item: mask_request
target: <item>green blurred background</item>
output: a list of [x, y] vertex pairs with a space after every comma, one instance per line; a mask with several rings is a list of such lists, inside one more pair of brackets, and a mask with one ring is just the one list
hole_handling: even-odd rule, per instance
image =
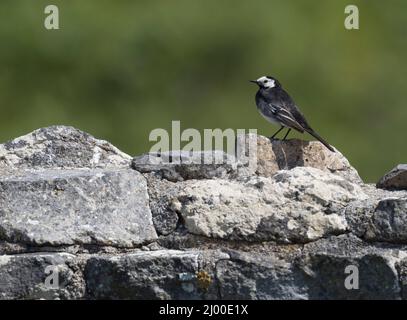
[[[366, 181], [373, 182], [397, 163], [407, 163], [406, 132], [407, 106], [405, 100], [407, 68], [407, 0], [329, 1], [324, 0], [204, 1], [183, 0], [141, 1], [64, 0], [2, 0], [0, 4], [0, 138], [2, 142], [29, 132], [37, 128], [55, 124], [71, 125], [111, 142], [131, 155], [147, 152], [154, 143], [148, 141], [150, 131], [155, 128], [171, 129], [171, 120], [181, 120], [181, 128], [257, 128], [259, 133], [269, 136], [276, 130], [257, 113], [254, 101], [255, 87], [246, 80], [272, 74], [279, 79], [301, 108], [314, 128], [349, 159]], [[349, 31], [344, 28], [344, 7], [349, 4], [357, 4], [360, 12], [360, 30]], [[60, 11], [60, 30], [46, 30], [43, 25], [45, 16], [44, 9], [47, 4], [57, 4]]]

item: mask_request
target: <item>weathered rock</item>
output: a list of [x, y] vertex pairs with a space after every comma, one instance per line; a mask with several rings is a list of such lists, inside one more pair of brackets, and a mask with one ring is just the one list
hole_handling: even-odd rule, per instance
[[238, 135], [236, 142], [236, 149], [233, 155], [220, 151], [203, 151], [191, 152], [177, 151], [157, 153], [149, 153], [133, 158], [132, 167], [137, 170], [144, 173], [155, 172], [165, 179], [176, 182], [192, 179], [211, 179], [215, 178], [232, 179], [239, 179], [254, 175], [270, 177], [282, 169], [291, 169], [297, 167], [311, 167], [336, 174], [354, 183], [363, 183], [357, 172], [349, 163], [347, 159], [338, 151], [334, 152], [329, 151], [318, 141], [306, 141], [294, 139], [290, 140], [274, 140], [254, 134]]
[[[88, 297], [92, 298], [103, 299], [200, 299], [207, 294], [216, 291], [212, 283], [212, 279], [209, 274], [200, 269], [201, 253], [196, 251], [157, 250], [159, 251], [142, 252], [112, 257], [104, 256], [89, 259], [85, 271], [87, 282]], [[202, 273], [206, 276], [202, 280]]]
[[254, 241], [272, 240], [285, 243], [296, 242], [303, 243], [315, 240], [327, 235], [344, 233], [347, 229], [347, 223], [341, 211], [348, 202], [366, 197], [360, 187], [336, 175], [313, 168], [298, 167], [291, 170], [282, 170], [271, 178], [253, 177], [245, 182], [218, 180], [192, 180], [183, 182], [184, 186], [178, 197], [172, 201], [171, 207], [178, 209], [185, 221], [185, 225], [189, 232], [210, 237], [237, 240], [235, 239]]
[[365, 201], [358, 201], [349, 206], [346, 210], [346, 216], [349, 224], [354, 233], [366, 240], [371, 241], [381, 241], [397, 243], [407, 243], [407, 194], [402, 198], [386, 198], [378, 200], [369, 199]]
[[91, 244], [129, 247], [151, 241], [157, 238], [152, 222], [151, 214], [148, 204], [147, 188], [145, 178], [139, 173], [130, 169], [104, 170], [94, 169], [92, 170], [50, 170], [33, 172], [20, 176], [6, 176], [0, 178], [0, 240], [38, 245], [51, 245], [56, 246], [78, 244]]
[[83, 297], [85, 293], [85, 286], [83, 278], [77, 268], [77, 263], [74, 255], [63, 253], [36, 253], [34, 254], [8, 255], [0, 255], [0, 299], [78, 299]]
[[407, 164], [399, 164], [393, 169], [389, 172], [384, 175], [377, 184], [377, 187], [380, 188], [392, 190], [407, 190]]
[[[308, 262], [311, 271], [310, 275], [309, 294], [309, 299], [338, 299], [342, 300], [369, 299], [385, 299], [387, 300], [400, 299], [400, 289], [398, 283], [398, 277], [395, 269], [384, 256], [373, 254], [369, 254], [361, 256], [340, 256], [321, 254], [311, 256]], [[359, 280], [359, 285], [354, 289], [345, 287], [345, 280], [347, 276], [345, 272], [349, 266], [359, 268], [357, 269], [348, 269], [350, 274], [354, 270], [358, 270]]]
[[[340, 236], [340, 237], [325, 239], [306, 245], [304, 249], [304, 256], [299, 264], [305, 273], [305, 283], [307, 290], [307, 295], [309, 299], [383, 299], [401, 299], [398, 273], [396, 267], [399, 261], [405, 258], [407, 254], [406, 250], [388, 249], [369, 246], [353, 236]], [[352, 281], [347, 277], [352, 276]]]
[[[407, 299], [407, 190], [398, 190], [404, 178], [403, 166], [384, 179], [387, 190], [363, 184], [356, 171], [339, 152], [332, 153], [319, 143], [296, 140], [281, 141], [250, 134], [237, 137], [237, 158], [219, 151], [210, 152], [148, 154], [134, 158], [130, 167], [131, 158], [109, 144], [73, 128], [58, 126], [38, 130], [0, 146], [0, 255], [0, 299], [320, 299]], [[345, 286], [349, 266], [357, 268], [359, 289], [350, 289]], [[49, 268], [53, 266], [59, 275], [60, 285], [53, 289], [45, 285]]]
[[144, 174], [147, 180], [148, 186], [150, 208], [152, 213], [152, 217], [155, 229], [159, 235], [168, 235], [176, 229], [179, 219], [176, 209], [170, 206], [171, 201], [177, 196], [180, 191], [180, 185], [165, 179], [161, 179], [154, 174]]
[[145, 173], [153, 172], [170, 181], [182, 181], [192, 179], [201, 179], [224, 178], [236, 175], [237, 164], [234, 158], [221, 151], [201, 151], [197, 152], [171, 151], [173, 152], [153, 153], [148, 153], [134, 158], [132, 162], [132, 167], [140, 172]]
[[[204, 298], [231, 299], [401, 299], [398, 271], [404, 272], [402, 268], [407, 254], [406, 249], [382, 248], [369, 245], [354, 236], [345, 235], [321, 240], [305, 245], [304, 250], [285, 251], [278, 254], [274, 252], [264, 253], [243, 252], [229, 249], [224, 253], [216, 252], [187, 250], [189, 251], [162, 250], [151, 252], [142, 252], [117, 256], [100, 256], [89, 259], [85, 272], [89, 298], [130, 299], [200, 299]], [[359, 279], [357, 283], [359, 289], [350, 289], [345, 286], [346, 278], [350, 275], [349, 266], [357, 269]]]
[[53, 126], [36, 130], [26, 135], [0, 145], [0, 173], [7, 173], [11, 171], [27, 169], [64, 168], [97, 168], [130, 167], [131, 157], [122, 152], [108, 142], [96, 139], [90, 135], [75, 128], [64, 126]]
[[396, 266], [399, 276], [399, 281], [401, 288], [401, 296], [403, 300], [407, 300], [407, 258], [404, 258], [404, 259], [397, 263]]
[[[248, 134], [237, 137], [237, 144], [241, 150], [246, 150], [245, 153], [248, 157], [257, 158], [247, 160], [247, 163], [257, 163], [257, 167], [252, 167], [253, 173], [261, 176], [270, 177], [280, 170], [298, 167], [312, 167], [338, 175], [349, 181], [356, 183], [363, 183], [357, 172], [349, 163], [349, 162], [337, 149], [335, 153], [330, 151], [318, 141], [305, 141], [296, 139], [284, 140], [271, 140], [266, 137], [253, 134]], [[249, 152], [249, 148], [257, 142], [256, 153]]]
[[282, 260], [272, 255], [265, 255], [236, 252], [232, 252], [229, 259], [222, 259], [216, 265], [216, 277], [219, 283], [219, 291], [222, 299], [260, 299], [264, 300], [279, 299], [303, 299], [307, 298], [304, 277], [299, 268], [289, 260]]

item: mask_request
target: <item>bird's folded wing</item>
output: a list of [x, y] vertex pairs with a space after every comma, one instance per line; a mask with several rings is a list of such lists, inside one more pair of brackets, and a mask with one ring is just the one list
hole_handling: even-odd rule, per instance
[[280, 121], [285, 126], [290, 128], [295, 129], [302, 133], [304, 132], [304, 128], [298, 123], [294, 117], [288, 110], [283, 107], [282, 107], [275, 105], [270, 104], [270, 105], [272, 112], [276, 119]]

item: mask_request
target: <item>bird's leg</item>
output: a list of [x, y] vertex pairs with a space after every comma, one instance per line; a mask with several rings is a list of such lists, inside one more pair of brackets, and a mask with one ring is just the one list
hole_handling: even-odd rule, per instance
[[282, 140], [284, 141], [290, 132], [291, 130], [291, 128], [289, 128], [284, 137]]
[[282, 130], [283, 130], [284, 127], [282, 125], [281, 128], [270, 137], [270, 140], [273, 140], [276, 135]]

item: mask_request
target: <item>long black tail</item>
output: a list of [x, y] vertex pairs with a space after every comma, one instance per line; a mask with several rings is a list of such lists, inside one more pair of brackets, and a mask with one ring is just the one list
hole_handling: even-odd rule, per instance
[[335, 150], [331, 147], [327, 141], [326, 141], [314, 131], [311, 129], [305, 129], [305, 131], [306, 131], [311, 135], [321, 142], [324, 146], [330, 150], [330, 151], [335, 152]]

